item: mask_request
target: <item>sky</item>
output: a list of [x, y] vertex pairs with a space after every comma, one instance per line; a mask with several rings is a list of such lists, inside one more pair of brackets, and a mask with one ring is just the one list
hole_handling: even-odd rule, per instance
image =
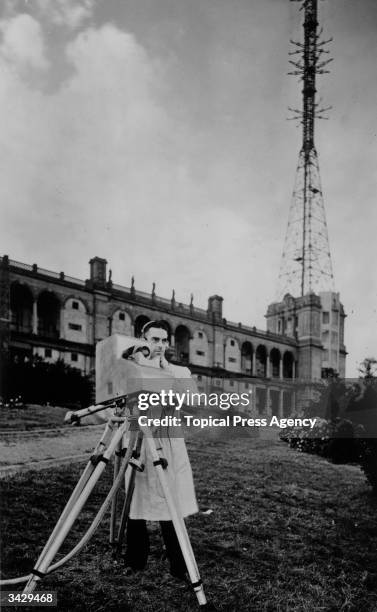
[[[289, 72], [290, 39], [302, 40], [302, 14], [297, 3], [282, 0], [53, 0], [3, 0], [0, 9], [0, 252], [13, 259], [81, 278], [89, 277], [88, 260], [95, 256], [107, 258], [113, 282], [128, 286], [134, 274], [136, 290], [150, 291], [155, 281], [157, 294], [169, 298], [174, 287], [177, 300], [188, 303], [193, 292], [195, 305], [206, 309], [209, 295], [222, 294], [226, 319], [265, 329], [266, 306], [275, 300], [279, 269], [301, 141], [301, 128], [289, 118], [288, 106], [300, 107], [301, 84]], [[319, 0], [319, 18], [325, 39], [332, 37], [330, 74], [318, 77], [318, 93], [325, 106], [333, 106], [326, 121], [317, 122], [315, 140], [318, 153], [335, 281], [346, 311], [347, 376], [356, 376], [358, 363], [377, 352], [376, 210], [377, 114], [377, 3], [373, 0]]]

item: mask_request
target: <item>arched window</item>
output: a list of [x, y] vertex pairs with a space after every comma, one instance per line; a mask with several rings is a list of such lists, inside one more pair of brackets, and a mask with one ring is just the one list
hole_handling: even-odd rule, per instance
[[60, 304], [59, 300], [53, 292], [46, 291], [42, 291], [38, 297], [37, 307], [38, 315], [38, 333], [44, 337], [53, 338], [59, 338], [60, 328]]
[[284, 353], [283, 360], [283, 377], [286, 378], [293, 378], [293, 367], [294, 359], [292, 353], [288, 351]]
[[271, 372], [272, 377], [278, 378], [280, 373], [280, 364], [281, 356], [280, 352], [277, 348], [273, 348], [270, 352], [270, 356]]
[[175, 349], [177, 361], [181, 363], [185, 364], [189, 363], [190, 357], [190, 332], [188, 328], [183, 325], [179, 325], [176, 329], [174, 334], [175, 338]]
[[164, 320], [160, 320], [159, 323], [163, 324], [166, 330], [168, 335], [168, 340], [170, 344], [171, 342], [172, 332], [170, 323], [168, 321]]
[[260, 377], [266, 377], [267, 369], [267, 351], [265, 346], [263, 345], [259, 345], [256, 350], [256, 370], [255, 374]]
[[242, 344], [241, 351], [241, 366], [242, 372], [252, 375], [252, 359], [253, 351], [252, 344], [248, 341], [247, 341]]
[[10, 298], [11, 320], [11, 329], [17, 331], [17, 332], [32, 333], [33, 296], [30, 290], [26, 285], [22, 285], [19, 283], [13, 283], [10, 288]]
[[138, 315], [135, 320], [134, 329], [135, 337], [139, 338], [141, 334], [141, 331], [145, 324], [149, 322], [151, 320], [145, 315]]

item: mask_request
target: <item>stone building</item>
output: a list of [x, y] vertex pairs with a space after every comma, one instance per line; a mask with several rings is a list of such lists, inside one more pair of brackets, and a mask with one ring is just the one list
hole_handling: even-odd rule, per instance
[[[189, 365], [201, 391], [248, 392], [252, 398], [252, 406], [261, 411], [267, 408], [281, 414], [289, 412], [293, 406], [292, 384], [298, 377], [312, 380], [321, 377], [322, 367], [334, 366], [343, 375], [346, 354], [343, 342], [344, 332], [344, 312], [337, 293], [324, 296], [309, 295], [296, 299], [287, 295], [281, 303], [270, 304], [267, 311], [267, 331], [226, 320], [223, 316], [223, 297], [216, 295], [209, 296], [207, 309], [177, 302], [174, 293], [170, 300], [156, 295], [154, 286], [150, 294], [135, 289], [133, 280], [130, 288], [114, 284], [108, 276], [106, 260], [96, 257], [90, 260], [90, 279], [82, 280], [31, 265], [10, 260], [6, 255], [0, 258], [0, 286], [1, 292], [0, 315], [1, 349], [16, 359], [29, 359], [36, 354], [47, 360], [61, 359], [87, 374], [93, 374], [95, 346], [98, 341], [114, 333], [137, 336], [147, 320], [164, 320], [169, 333], [171, 362]], [[336, 330], [337, 344], [333, 334]]]
[[322, 292], [318, 295], [312, 293], [295, 299], [287, 293], [282, 302], [272, 304], [268, 306], [267, 315], [267, 329], [274, 334], [283, 334], [296, 339], [297, 357], [299, 364], [299, 376], [304, 379], [315, 380], [321, 378], [323, 370], [331, 369], [338, 373], [341, 377], [345, 378], [345, 368], [346, 350], [344, 344], [344, 321], [346, 316], [338, 294], [334, 292]]

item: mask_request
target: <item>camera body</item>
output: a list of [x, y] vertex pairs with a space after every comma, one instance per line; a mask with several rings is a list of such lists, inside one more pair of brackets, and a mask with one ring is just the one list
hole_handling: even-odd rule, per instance
[[196, 385], [192, 379], [189, 369], [185, 367], [170, 365], [168, 370], [147, 365], [147, 359], [141, 364], [123, 357], [123, 355], [129, 353], [132, 347], [148, 347], [148, 343], [144, 340], [119, 334], [114, 334], [96, 343], [96, 362], [95, 366], [96, 378], [96, 404], [121, 396], [141, 391], [160, 392], [167, 389], [178, 389], [183, 386], [187, 389], [196, 390]]

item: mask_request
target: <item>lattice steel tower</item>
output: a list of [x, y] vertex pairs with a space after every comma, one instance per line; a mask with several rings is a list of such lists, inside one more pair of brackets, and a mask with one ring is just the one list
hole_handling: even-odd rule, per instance
[[317, 0], [290, 0], [301, 3], [300, 10], [304, 10], [304, 43], [291, 41], [295, 48], [289, 55], [298, 57], [289, 60], [295, 69], [290, 74], [299, 76], [303, 83], [302, 96], [302, 109], [288, 109], [294, 113], [293, 119], [299, 119], [302, 126], [302, 147], [300, 151], [293, 194], [280, 270], [278, 288], [278, 300], [288, 292], [295, 298], [311, 292], [334, 291], [333, 275], [317, 153], [314, 142], [314, 134], [315, 118], [327, 118], [323, 115], [330, 107], [321, 109], [316, 101], [316, 75], [330, 72], [324, 68], [332, 60], [325, 57], [329, 52], [325, 47], [331, 40], [320, 40], [322, 31], [318, 32], [317, 9]]

